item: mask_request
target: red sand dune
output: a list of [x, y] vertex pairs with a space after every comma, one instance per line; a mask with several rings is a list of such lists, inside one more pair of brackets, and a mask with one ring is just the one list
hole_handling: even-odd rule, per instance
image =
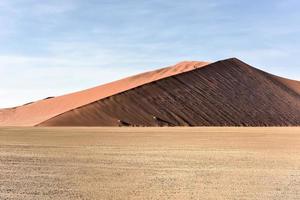
[[165, 78], [171, 76], [198, 68], [209, 64], [208, 62], [181, 62], [174, 66], [172, 66], [153, 71], [148, 72], [133, 76], [117, 81], [82, 91], [53, 98], [41, 100], [33, 103], [18, 107], [0, 110], [0, 125], [5, 126], [33, 126], [38, 124], [53, 117], [78, 107], [86, 105], [92, 102], [97, 101], [110, 96], [123, 92], [150, 82]]
[[133, 126], [277, 126], [300, 125], [300, 82], [286, 79], [269, 74], [248, 65], [236, 59], [228, 59], [210, 64], [206, 62], [183, 62], [170, 67], [141, 74], [90, 89], [58, 97], [43, 100], [14, 108], [0, 110], [0, 125], [5, 126]]

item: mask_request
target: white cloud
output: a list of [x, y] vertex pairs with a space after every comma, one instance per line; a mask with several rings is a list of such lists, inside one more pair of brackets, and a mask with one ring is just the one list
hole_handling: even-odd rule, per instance
[[[299, 31], [298, 12], [285, 13], [279, 17], [277, 12], [266, 16], [260, 9], [241, 15], [235, 1], [220, 1], [216, 3], [211, 1], [192, 1], [188, 4], [184, 2], [164, 1], [107, 1], [97, 4], [93, 1], [73, 0], [0, 0], [0, 107], [13, 106], [49, 96], [58, 95], [94, 86], [136, 73], [176, 63], [182, 60], [216, 60], [231, 57], [237, 57], [253, 65], [269, 72], [299, 80], [300, 64], [297, 58], [300, 53], [297, 46], [299, 42], [297, 35]], [[262, 17], [257, 20], [253, 14]], [[288, 0], [297, 4], [297, 0]], [[290, 6], [285, 5], [289, 11]]]

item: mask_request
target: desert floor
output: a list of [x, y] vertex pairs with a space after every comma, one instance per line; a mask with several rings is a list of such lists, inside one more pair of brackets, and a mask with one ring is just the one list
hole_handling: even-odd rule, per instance
[[246, 200], [251, 199], [300, 200], [300, 128], [0, 128], [0, 199], [123, 199], [168, 199], [172, 200], [197, 199], [226, 199]]

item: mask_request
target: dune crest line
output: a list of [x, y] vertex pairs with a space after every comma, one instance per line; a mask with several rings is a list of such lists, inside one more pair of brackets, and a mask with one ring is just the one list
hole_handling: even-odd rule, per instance
[[235, 58], [231, 58], [213, 63], [193, 61], [185, 61], [169, 67], [144, 73], [89, 89], [57, 97], [42, 100], [18, 107], [0, 110], [0, 126], [300, 126], [300, 82], [286, 79], [263, 72]]

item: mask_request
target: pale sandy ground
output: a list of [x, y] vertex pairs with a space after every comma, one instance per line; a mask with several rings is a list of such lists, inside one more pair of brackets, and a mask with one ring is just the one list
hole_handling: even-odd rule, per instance
[[123, 199], [176, 199], [180, 200], [189, 199], [227, 199], [246, 200], [251, 199], [300, 200], [300, 128], [0, 128], [0, 199]]

